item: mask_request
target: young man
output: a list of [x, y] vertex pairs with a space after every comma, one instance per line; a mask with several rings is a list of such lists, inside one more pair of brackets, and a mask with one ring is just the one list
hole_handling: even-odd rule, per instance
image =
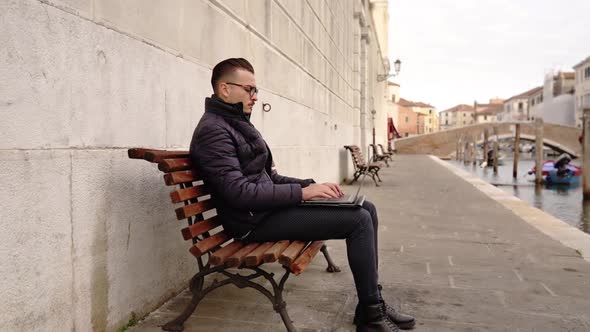
[[190, 148], [190, 159], [218, 199], [217, 212], [225, 229], [232, 236], [246, 242], [257, 242], [287, 240], [301, 240], [306, 241], [336, 239], [346, 239], [349, 265], [352, 271], [359, 300], [354, 321], [358, 331], [369, 331], [373, 332], [398, 331], [398, 326], [407, 329], [413, 328], [415, 324], [414, 318], [397, 312], [385, 303], [381, 297], [377, 271], [378, 262], [377, 251], [377, 213], [374, 205], [366, 200], [362, 208], [352, 209], [298, 206], [301, 201], [317, 197], [335, 198], [343, 195], [340, 185], [332, 183], [317, 184], [311, 179], [300, 179], [281, 176], [274, 170], [271, 151], [249, 119], [258, 94], [253, 66], [244, 58], [233, 58], [222, 61], [214, 67], [211, 80], [214, 94], [205, 100], [205, 112], [194, 132]]

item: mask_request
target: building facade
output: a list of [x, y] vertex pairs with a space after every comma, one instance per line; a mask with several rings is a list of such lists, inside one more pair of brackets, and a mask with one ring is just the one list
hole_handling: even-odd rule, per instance
[[590, 108], [590, 56], [585, 59], [579, 63], [574, 66], [575, 74], [575, 123], [577, 127], [582, 128], [582, 120], [583, 110], [586, 108]]
[[474, 108], [470, 105], [460, 104], [449, 109], [443, 111], [439, 113], [440, 121], [440, 126], [441, 130], [446, 129], [458, 128], [474, 124], [475, 122], [475, 117]]

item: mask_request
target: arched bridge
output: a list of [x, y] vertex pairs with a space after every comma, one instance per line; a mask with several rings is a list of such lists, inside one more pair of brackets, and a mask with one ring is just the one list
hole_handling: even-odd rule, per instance
[[[499, 138], [515, 137], [515, 126], [516, 122], [502, 122], [500, 123], [490, 123], [478, 124], [426, 134], [403, 138], [395, 140], [395, 148], [399, 153], [416, 154], [431, 154], [443, 157], [448, 157], [456, 151], [457, 143], [461, 138], [470, 137], [475, 137], [477, 142], [482, 142], [484, 129], [488, 129], [490, 139], [492, 136], [492, 131], [495, 126]], [[567, 153], [574, 157], [581, 157], [582, 147], [578, 139], [582, 132], [580, 128], [554, 124], [544, 123], [544, 137], [543, 144], [557, 151]], [[520, 134], [521, 140], [535, 140], [535, 126], [533, 122], [520, 122], [521, 127]]]

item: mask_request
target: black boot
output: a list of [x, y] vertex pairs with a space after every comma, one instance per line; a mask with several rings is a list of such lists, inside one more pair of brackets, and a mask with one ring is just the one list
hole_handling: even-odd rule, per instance
[[[406, 330], [414, 328], [415, 324], [415, 320], [412, 316], [405, 314], [397, 312], [395, 309], [388, 305], [385, 301], [381, 300], [381, 304], [383, 308], [389, 319], [397, 325], [402, 329]], [[357, 325], [365, 320], [363, 313], [359, 305], [357, 305], [353, 322], [356, 326]], [[379, 293], [382, 290], [382, 286], [378, 284]]]
[[376, 304], [372, 305], [364, 306], [361, 310], [366, 320], [357, 324], [356, 332], [398, 332], [400, 331], [397, 325], [392, 322], [387, 316], [385, 312], [382, 304]]

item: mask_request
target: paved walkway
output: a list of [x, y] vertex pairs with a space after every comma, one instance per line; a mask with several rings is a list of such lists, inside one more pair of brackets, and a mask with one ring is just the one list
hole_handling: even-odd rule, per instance
[[[551, 238], [531, 225], [531, 221], [550, 227], [558, 221], [476, 179], [465, 181], [453, 171], [430, 157], [402, 155], [396, 157], [391, 167], [382, 171], [383, 186], [376, 188], [368, 179], [362, 191], [378, 206], [380, 218], [380, 280], [384, 287], [384, 297], [406, 312], [412, 313], [418, 318], [417, 331], [590, 331], [590, 263], [581, 258], [579, 253]], [[329, 247], [334, 259], [343, 271], [337, 274], [324, 273], [325, 264], [321, 256], [300, 277], [291, 277], [286, 286], [286, 298], [290, 316], [300, 331], [355, 331], [351, 322], [356, 300], [352, 278], [346, 259], [344, 241], [329, 241]], [[230, 286], [213, 291], [200, 305], [185, 325], [186, 331], [285, 331], [282, 323], [266, 298], [254, 291]], [[190, 298], [186, 291], [151, 314], [131, 331], [160, 331], [159, 326], [179, 313]], [[524, 219], [514, 213], [525, 214]], [[572, 231], [579, 241], [579, 234]]]

